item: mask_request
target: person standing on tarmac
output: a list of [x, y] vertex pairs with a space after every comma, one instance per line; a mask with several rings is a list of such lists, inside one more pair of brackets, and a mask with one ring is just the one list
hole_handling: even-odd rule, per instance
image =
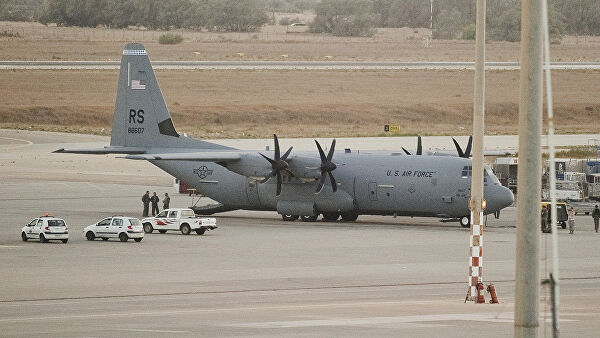
[[575, 221], [574, 218], [575, 214], [574, 213], [573, 207], [570, 207], [568, 211], [568, 222], [569, 232], [570, 234], [574, 234]]
[[157, 192], [153, 192], [153, 196], [150, 199], [151, 204], [152, 202], [152, 216], [154, 216], [159, 213], [159, 209], [158, 205], [159, 199], [156, 193]]
[[142, 198], [143, 206], [143, 217], [148, 217], [150, 200], [149, 191], [146, 191]]
[[546, 232], [548, 221], [548, 209], [544, 207], [543, 207], [541, 211], [541, 228], [543, 232]]
[[167, 194], [169, 193], [165, 193], [165, 197], [163, 199], [163, 210], [168, 209], [169, 209], [170, 199], [169, 195]]
[[594, 221], [595, 231], [598, 232], [600, 217], [600, 210], [598, 205], [595, 205], [595, 207], [592, 213], [592, 216]]

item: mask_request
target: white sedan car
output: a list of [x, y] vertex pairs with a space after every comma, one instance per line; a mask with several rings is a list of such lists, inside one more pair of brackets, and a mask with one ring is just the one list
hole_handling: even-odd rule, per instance
[[47, 215], [32, 220], [30, 223], [23, 227], [21, 235], [22, 241], [26, 241], [29, 239], [37, 239], [44, 244], [50, 240], [59, 240], [64, 243], [68, 243], [68, 229], [64, 220]]
[[83, 233], [87, 240], [92, 241], [97, 238], [101, 238], [106, 241], [110, 238], [119, 238], [120, 242], [125, 242], [132, 238], [137, 242], [142, 241], [144, 234], [142, 225], [139, 219], [131, 217], [119, 216], [113, 216], [101, 220], [97, 223], [85, 227]]

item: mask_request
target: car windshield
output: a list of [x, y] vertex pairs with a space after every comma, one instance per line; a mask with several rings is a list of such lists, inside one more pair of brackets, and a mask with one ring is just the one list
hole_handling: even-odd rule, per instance
[[48, 226], [53, 227], [53, 226], [64, 227], [65, 225], [64, 221], [62, 220], [47, 220]]
[[166, 217], [167, 213], [167, 211], [163, 211], [159, 213], [156, 217], [162, 218]]
[[137, 219], [131, 218], [129, 219], [130, 225], [135, 226], [139, 225], [142, 223]]

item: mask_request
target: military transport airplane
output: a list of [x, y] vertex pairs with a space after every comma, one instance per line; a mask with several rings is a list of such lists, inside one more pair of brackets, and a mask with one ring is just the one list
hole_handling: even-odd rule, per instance
[[[274, 152], [244, 151], [191, 138], [177, 133], [160, 90], [144, 46], [137, 43], [126, 44], [121, 62], [116, 103], [110, 145], [96, 149], [58, 149], [58, 153], [99, 154], [124, 154], [127, 159], [146, 160], [193, 187], [199, 192], [220, 203], [215, 207], [197, 210], [200, 214], [240, 209], [277, 211], [286, 220], [315, 221], [321, 213], [326, 221], [338, 220], [353, 221], [361, 214], [438, 217], [459, 219], [463, 226], [469, 226], [469, 207], [471, 172], [470, 145], [464, 153], [457, 145], [460, 156], [423, 156], [420, 145], [415, 155], [397, 153], [391, 154], [362, 154], [350, 152], [336, 152], [334, 139], [327, 154], [316, 140], [316, 152], [294, 153], [291, 147], [282, 154], [278, 139], [274, 136]], [[502, 186], [490, 169], [486, 167], [484, 195], [487, 202], [486, 214], [498, 212], [513, 202], [513, 195], [510, 190]]]

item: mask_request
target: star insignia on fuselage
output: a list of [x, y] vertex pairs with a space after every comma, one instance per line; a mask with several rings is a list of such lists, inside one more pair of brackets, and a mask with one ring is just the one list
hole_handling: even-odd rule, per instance
[[214, 170], [210, 170], [209, 168], [205, 166], [202, 166], [198, 168], [193, 170], [194, 174], [195, 174], [201, 179], [205, 179], [208, 175], [212, 175], [213, 171]]

